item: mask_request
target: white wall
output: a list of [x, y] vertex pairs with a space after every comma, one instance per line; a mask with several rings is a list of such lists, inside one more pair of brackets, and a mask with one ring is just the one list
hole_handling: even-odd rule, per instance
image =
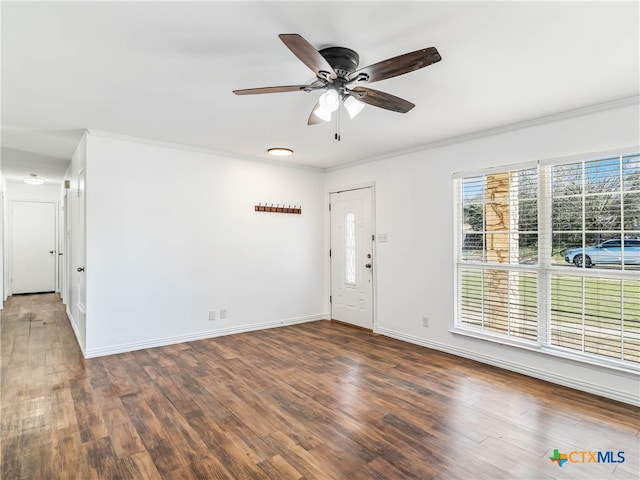
[[58, 203], [60, 200], [60, 184], [31, 185], [20, 182], [7, 182], [6, 187], [6, 195], [10, 202], [14, 200], [21, 201], [51, 202]]
[[[94, 356], [140, 348], [327, 317], [324, 284], [323, 174], [319, 171], [225, 158], [219, 156], [91, 132], [87, 135], [86, 255], [87, 301], [86, 356]], [[302, 205], [302, 215], [254, 212], [254, 206], [261, 202]], [[227, 309], [228, 319], [208, 320], [209, 310]]]
[[[637, 104], [588, 114], [522, 129], [329, 172], [325, 176], [325, 192], [339, 187], [375, 181], [376, 189], [376, 233], [388, 233], [388, 243], [378, 243], [376, 250], [377, 331], [390, 336], [494, 364], [542, 378], [632, 403], [639, 403], [639, 384], [637, 375], [625, 374], [524, 350], [482, 341], [450, 333], [454, 320], [453, 199], [452, 174], [456, 172], [604, 150], [640, 144], [639, 108]], [[430, 316], [430, 328], [424, 328], [420, 322], [423, 315]]]
[[[4, 308], [4, 302], [8, 296], [8, 289], [7, 289], [9, 273], [7, 268], [8, 262], [8, 250], [6, 247], [8, 244], [8, 238], [6, 228], [6, 223], [8, 216], [8, 203], [6, 197], [6, 181], [4, 175], [0, 174], [0, 245], [1, 249], [0, 260], [0, 292], [2, 292], [2, 300], [0, 303], [0, 308]], [[1, 155], [0, 157], [0, 172], [1, 170]]]

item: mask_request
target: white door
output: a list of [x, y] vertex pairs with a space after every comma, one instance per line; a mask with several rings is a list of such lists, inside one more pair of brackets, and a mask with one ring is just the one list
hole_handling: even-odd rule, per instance
[[56, 247], [56, 204], [49, 202], [39, 202], [15, 201], [12, 204], [11, 219], [12, 251], [11, 266], [12, 294], [47, 292], [55, 292], [55, 269], [57, 256]]
[[372, 203], [372, 188], [359, 189], [330, 194], [331, 217], [331, 315], [333, 319], [369, 329], [373, 329], [373, 274]]
[[61, 295], [62, 302], [66, 305], [68, 301], [69, 284], [68, 275], [68, 261], [66, 257], [67, 253], [69, 250], [69, 218], [68, 214], [69, 204], [68, 190], [66, 188], [63, 190], [62, 207], [62, 233], [58, 235], [59, 240], [58, 263], [59, 288]]
[[77, 252], [75, 269], [78, 295], [77, 306], [82, 317], [80, 321], [83, 326], [86, 313], [86, 282], [85, 267], [86, 257], [85, 246], [86, 238], [85, 225], [86, 221], [85, 212], [86, 205], [85, 201], [86, 175], [84, 169], [78, 173], [77, 193], [78, 201], [78, 217], [77, 221], [78, 231], [78, 237]]

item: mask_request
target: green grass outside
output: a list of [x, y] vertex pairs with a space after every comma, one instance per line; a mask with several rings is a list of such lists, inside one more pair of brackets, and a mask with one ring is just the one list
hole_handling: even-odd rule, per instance
[[[592, 278], [584, 277], [584, 292], [583, 291], [583, 277], [564, 275], [554, 275], [551, 280], [551, 328], [554, 345], [581, 350], [583, 343], [583, 305], [582, 298], [584, 293], [584, 351], [620, 359], [622, 354], [619, 332], [624, 320], [624, 359], [635, 362], [640, 362], [640, 280], [623, 280]], [[483, 318], [482, 280], [483, 270], [465, 269], [462, 274], [461, 283], [462, 307], [468, 319], [466, 323], [480, 327]], [[533, 315], [537, 316], [537, 284], [535, 275], [520, 273], [517, 282], [512, 282], [512, 288], [516, 287], [519, 308], [514, 311], [518, 317]], [[499, 318], [485, 318], [486, 324], [484, 328], [506, 334], [507, 320], [506, 313], [499, 313]], [[486, 304], [491, 302], [491, 294], [487, 295], [489, 286], [485, 283], [485, 306], [489, 311], [496, 307]], [[499, 293], [500, 300], [507, 297], [506, 284], [498, 282], [502, 289]]]
[[[599, 325], [598, 317], [607, 324], [612, 320], [620, 320], [623, 313], [620, 297], [622, 287], [621, 280], [592, 278], [585, 278], [585, 312], [587, 316], [587, 322]], [[581, 322], [582, 312], [582, 277], [563, 276], [552, 276], [551, 295], [551, 311], [562, 312], [568, 317], [573, 316]], [[632, 280], [623, 280], [624, 296], [623, 301], [625, 326], [640, 326], [640, 281]], [[469, 269], [464, 272], [460, 282], [464, 296], [471, 304], [480, 305], [482, 298], [482, 270]], [[521, 306], [530, 311], [535, 311], [537, 307], [537, 284], [535, 275], [520, 275], [518, 286]]]
[[[538, 262], [538, 249], [537, 244], [533, 246], [524, 246], [519, 248], [518, 253], [518, 263], [523, 264], [534, 264]], [[483, 261], [483, 249], [465, 249], [462, 254], [464, 259], [470, 261]], [[561, 249], [555, 249], [551, 256], [551, 263], [555, 265], [568, 265], [564, 257], [566, 250], [565, 248]]]
[[[585, 277], [584, 292], [585, 299], [584, 308], [587, 323], [610, 323], [614, 321], [620, 321], [624, 314], [625, 327], [640, 327], [640, 281], [591, 278]], [[581, 277], [560, 276], [552, 278], [551, 293], [551, 305], [552, 311], [560, 311], [564, 313], [580, 317], [582, 313], [581, 299], [583, 286]], [[622, 303], [620, 300], [622, 288], [623, 292]]]

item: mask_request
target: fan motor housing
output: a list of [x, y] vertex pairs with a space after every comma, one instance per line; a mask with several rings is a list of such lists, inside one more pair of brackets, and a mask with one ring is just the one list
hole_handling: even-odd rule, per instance
[[353, 50], [343, 47], [330, 47], [319, 50], [319, 52], [327, 61], [332, 67], [338, 76], [338, 77], [345, 78], [357, 69], [359, 62], [359, 55]]

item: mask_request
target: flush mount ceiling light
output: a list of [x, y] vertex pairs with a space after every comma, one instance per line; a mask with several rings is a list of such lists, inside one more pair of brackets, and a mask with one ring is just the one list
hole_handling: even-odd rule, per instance
[[37, 176], [38, 175], [32, 173], [27, 176], [23, 177], [23, 179], [24, 183], [32, 185], [41, 185], [45, 183], [45, 179]]
[[271, 155], [276, 156], [290, 156], [293, 154], [293, 150], [292, 150], [288, 148], [278, 147], [273, 147], [275, 148], [270, 148], [266, 151]]

